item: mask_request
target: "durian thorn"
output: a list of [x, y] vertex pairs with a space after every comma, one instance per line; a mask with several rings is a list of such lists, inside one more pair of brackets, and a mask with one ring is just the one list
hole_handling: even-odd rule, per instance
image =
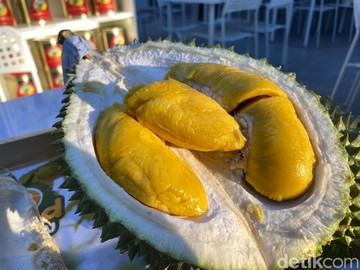
[[66, 87], [63, 93], [63, 95], [69, 95], [73, 93], [73, 87], [68, 87], [70, 86]]
[[65, 104], [69, 103], [70, 99], [70, 96], [68, 96], [64, 98], [61, 102], [62, 103], [67, 103]]
[[66, 114], [67, 114], [66, 110], [60, 110], [59, 114], [55, 117], [58, 118], [65, 118]]
[[84, 193], [80, 190], [76, 190], [78, 191], [75, 191], [69, 199], [69, 201], [75, 201], [75, 200], [77, 201], [81, 199], [84, 195]]
[[102, 208], [98, 207], [96, 212], [94, 218], [93, 228], [98, 228], [104, 226], [108, 221], [108, 216], [104, 210]]
[[234, 45], [231, 46], [227, 49], [232, 52], [235, 52], [235, 48]]
[[108, 221], [106, 225], [104, 226], [103, 227], [101, 235], [101, 242], [104, 242], [110, 239], [121, 236], [120, 235], [120, 233], [122, 225], [118, 223], [113, 223], [109, 221]]
[[69, 190], [70, 191], [77, 191], [81, 190], [78, 184], [76, 179], [75, 178], [70, 176], [71, 177], [67, 177], [64, 182], [60, 185], [60, 188]]
[[88, 196], [86, 193], [79, 201], [79, 203], [78, 207], [79, 213], [84, 214], [95, 213], [96, 209], [96, 206]]
[[187, 44], [190, 46], [195, 47], [196, 45], [196, 38], [194, 38]]
[[57, 121], [55, 124], [54, 123], [52, 127], [56, 128], [57, 129], [62, 127], [62, 124], [63, 120], [59, 120], [61, 121]]

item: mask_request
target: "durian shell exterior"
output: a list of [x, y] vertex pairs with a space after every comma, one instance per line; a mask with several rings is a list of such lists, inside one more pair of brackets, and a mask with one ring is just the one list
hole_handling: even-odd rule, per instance
[[[330, 153], [337, 153], [337, 160], [336, 172], [329, 185], [333, 192], [324, 194], [323, 200], [331, 204], [335, 198], [338, 203], [328, 211], [315, 212], [315, 219], [310, 215], [311, 208], [307, 208], [307, 217], [314, 221], [317, 220], [316, 227], [311, 227], [313, 235], [320, 229], [325, 233], [321, 239], [303, 247], [314, 252], [309, 253], [302, 250], [305, 257], [320, 255], [324, 248], [324, 256], [329, 255], [328, 250], [340, 250], [356, 257], [359, 235], [356, 228], [358, 222], [357, 213], [359, 166], [358, 156], [354, 153], [359, 135], [359, 121], [342, 113], [340, 109], [328, 109], [329, 101], [324, 101], [327, 105], [323, 108], [320, 104], [320, 98], [307, 90], [296, 82], [294, 76], [284, 74], [266, 63], [238, 55], [228, 50], [199, 48], [165, 41], [166, 42], [152, 42], [119, 48], [94, 56], [96, 65], [86, 62], [77, 66], [77, 76], [71, 80], [66, 91], [71, 96], [64, 99], [65, 106], [60, 115], [65, 119], [54, 125], [65, 137], [60, 141], [65, 150], [64, 160], [59, 160], [63, 166], [69, 166], [67, 172], [69, 176], [62, 187], [76, 191], [72, 199], [80, 201], [78, 211], [83, 214], [88, 213], [95, 213], [94, 227], [103, 226], [102, 240], [120, 236], [118, 247], [121, 253], [128, 251], [130, 257], [143, 256], [147, 264], [156, 269], [179, 269], [220, 268], [207, 265], [210, 260], [198, 261], [190, 254], [182, 255], [176, 254], [169, 250], [159, 248], [157, 241], [139, 239], [143, 232], [139, 231], [139, 226], [130, 225], [134, 220], [125, 218], [133, 213], [120, 212], [120, 208], [130, 209], [130, 205], [127, 201], [113, 209], [109, 208], [104, 194], [109, 194], [109, 190], [99, 193], [100, 185], [96, 183], [85, 164], [96, 165], [89, 153], [79, 153], [77, 147], [82, 144], [86, 147], [92, 144], [83, 137], [92, 136], [90, 132], [94, 125], [94, 116], [99, 109], [109, 105], [105, 101], [104, 106], [96, 107], [99, 101], [99, 95], [77, 97], [81, 84], [78, 76], [91, 70], [104, 72], [107, 76], [102, 76], [101, 81], [108, 84], [107, 89], [122, 91], [112, 79], [113, 73], [106, 71], [110, 61], [121, 66], [132, 65], [126, 72], [133, 72], [134, 63], [138, 63], [145, 59], [147, 64], [152, 61], [160, 68], [174, 64], [177, 60], [199, 62], [210, 61], [240, 67], [273, 80], [282, 87], [287, 89], [286, 93], [295, 105], [296, 111], [301, 112], [300, 117], [305, 123], [305, 129], [312, 131], [309, 138], [314, 139], [317, 131], [312, 128], [312, 121], [320, 121], [326, 131], [327, 141], [317, 140], [316, 155], [320, 149], [328, 149]], [[257, 209], [262, 209], [264, 216], [264, 224], [251, 223], [259, 232], [266, 225], [268, 214], [267, 207], [278, 209], [272, 212], [272, 219], [279, 225], [293, 226], [300, 235], [311, 228], [304, 226], [307, 219], [292, 219], [285, 225], [278, 214], [284, 211], [301, 207], [312, 200], [318, 186], [315, 186], [309, 195], [298, 201], [278, 207], [276, 205], [264, 203]], [[81, 134], [74, 141], [69, 129], [78, 115], [87, 110], [92, 112], [87, 120], [83, 116], [76, 124]], [[147, 83], [157, 78], [148, 75], [151, 69], [137, 70], [137, 82]], [[283, 250], [276, 248], [276, 242], [269, 242], [270, 245], [258, 259], [274, 250], [278, 256]], [[329, 125], [330, 116], [341, 133], [341, 143], [333, 138], [337, 130]], [[352, 146], [346, 148], [350, 161], [343, 162], [345, 154], [344, 145], [349, 146], [345, 141], [351, 137]], [[289, 251], [302, 239], [298, 238], [292, 242]], [[130, 81], [126, 81], [126, 89], [136, 86]], [[233, 265], [222, 269], [237, 269], [241, 268]], [[269, 260], [267, 266], [274, 266], [276, 262]], [[198, 241], [188, 241], [189, 245], [197, 245]], [[350, 184], [351, 186], [351, 202], [348, 201]], [[331, 156], [327, 155], [326, 160], [333, 163]], [[227, 260], [222, 257], [217, 263], [223, 263]], [[211, 246], [198, 252], [208, 252]], [[98, 169], [92, 169], [99, 178]], [[264, 265], [255, 269], [268, 269]], [[287, 230], [281, 230], [281, 234], [287, 234]], [[139, 216], [135, 216], [137, 220], [144, 220]], [[91, 183], [92, 189], [88, 186], [89, 178]], [[326, 207], [319, 199], [319, 205]], [[323, 228], [324, 222], [329, 222], [327, 226]], [[257, 202], [262, 202], [257, 198], [252, 198]], [[348, 163], [351, 167], [351, 175], [349, 172]], [[248, 196], [245, 190], [242, 196]], [[82, 109], [90, 104], [89, 109]], [[351, 203], [350, 210], [346, 207]], [[225, 252], [220, 255], [228, 256]], [[339, 224], [346, 214], [345, 219]], [[266, 245], [266, 241], [260, 244]], [[336, 230], [342, 228], [341, 232]], [[329, 110], [329, 115], [325, 107]]]

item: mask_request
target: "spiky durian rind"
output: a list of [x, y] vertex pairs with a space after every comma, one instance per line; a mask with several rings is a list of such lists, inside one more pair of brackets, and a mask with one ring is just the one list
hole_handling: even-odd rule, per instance
[[102, 242], [118, 237], [119, 239], [115, 248], [119, 250], [120, 254], [126, 253], [131, 261], [136, 258], [143, 258], [146, 268], [153, 269], [182, 269], [195, 270], [200, 268], [178, 261], [165, 254], [160, 252], [155, 249], [145, 241], [138, 238], [121, 224], [117, 222], [111, 222], [105, 210], [99, 206], [82, 191], [79, 181], [74, 176], [68, 176], [61, 186], [61, 188], [74, 192], [69, 201], [78, 201], [78, 206], [76, 211], [80, 216], [91, 214], [93, 215], [93, 228], [102, 228], [101, 241]]
[[323, 247], [323, 252], [322, 257], [339, 258], [360, 258], [360, 173], [359, 175], [360, 169], [360, 117], [343, 111], [342, 105], [334, 104], [328, 97], [322, 97], [319, 99], [328, 112], [330, 117], [338, 131], [339, 136], [339, 140], [348, 154], [350, 168], [353, 174], [354, 180], [350, 188], [350, 205], [344, 218], [340, 223], [337, 230], [333, 236], [333, 240], [328, 244]]
[[[94, 212], [103, 213], [96, 216], [102, 218], [95, 218], [94, 227], [103, 226], [103, 241], [120, 235], [121, 242], [118, 246], [120, 247], [120, 252], [128, 251], [130, 258], [134, 258], [136, 254], [144, 257], [148, 266], [157, 269], [198, 269], [183, 262], [178, 262], [166, 255], [160, 253], [142, 240], [137, 240], [134, 235], [120, 224], [111, 222], [104, 209], [99, 209], [93, 201], [86, 196], [84, 200], [85, 193], [82, 190], [81, 183], [75, 187], [76, 191], [72, 198], [80, 201], [78, 213], [83, 214], [93, 213], [92, 209], [98, 209]], [[345, 225], [345, 229], [337, 231], [331, 244], [324, 247], [324, 255], [328, 247], [332, 250], [337, 250], [336, 246], [343, 242], [350, 243], [355, 247], [359, 240], [357, 231], [351, 228], [358, 223], [358, 219], [349, 211], [347, 216], [340, 225]], [[337, 108], [328, 108], [330, 116], [336, 127], [341, 132], [347, 131], [349, 123], [352, 128], [357, 121], [352, 118], [348, 118], [342, 114], [341, 109]], [[352, 208], [357, 207], [355, 203], [356, 199], [359, 194], [358, 178], [359, 171], [358, 160], [355, 160], [351, 167], [353, 172], [357, 177], [356, 179], [357, 183], [352, 185]], [[64, 108], [59, 115], [60, 118], [66, 116], [66, 106], [70, 99], [66, 98], [63, 101], [65, 104]], [[66, 94], [71, 94], [73, 84], [69, 83]], [[356, 135], [356, 131], [352, 131], [347, 135], [351, 139]], [[62, 129], [61, 121], [55, 125], [61, 133]], [[78, 182], [75, 177], [70, 175], [71, 182]], [[325, 103], [325, 107], [332, 102], [321, 100]], [[68, 187], [67, 180], [63, 187]], [[347, 148], [353, 151], [353, 146]], [[72, 175], [72, 169], [67, 172]], [[295, 76], [289, 75], [293, 80]], [[341, 237], [337, 236], [340, 232]], [[119, 234], [117, 231], [123, 231]], [[351, 121], [346, 119], [352, 119]]]

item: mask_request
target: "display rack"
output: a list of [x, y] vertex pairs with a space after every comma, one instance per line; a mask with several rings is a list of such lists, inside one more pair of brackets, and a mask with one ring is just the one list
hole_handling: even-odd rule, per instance
[[119, 0], [116, 2], [117, 10], [116, 12], [110, 12], [107, 14], [99, 15], [95, 15], [94, 12], [88, 16], [68, 17], [64, 8], [64, 1], [54, 0], [48, 0], [52, 17], [51, 21], [43, 25], [34, 22], [30, 23], [20, 24], [18, 26], [19, 31], [21, 31], [25, 39], [29, 40], [42, 38], [56, 35], [61, 29], [70, 29], [74, 32], [79, 31], [84, 31], [98, 29], [103, 26], [114, 25], [120, 25], [126, 28], [126, 38], [129, 42], [137, 38], [137, 31], [135, 5], [134, 1], [132, 0], [123, 1]]
[[[15, 26], [29, 45], [32, 56], [34, 58], [43, 90], [49, 90], [55, 87], [52, 78], [53, 70], [61, 70], [61, 68], [54, 69], [47, 64], [44, 51], [44, 44], [52, 42], [56, 39], [58, 32], [64, 29], [68, 29], [72, 31], [76, 34], [83, 35], [91, 33], [95, 38], [98, 49], [103, 50], [107, 49], [111, 43], [107, 40], [108, 32], [114, 29], [118, 32], [120, 28], [124, 37], [121, 42], [125, 44], [131, 43], [138, 38], [138, 33], [136, 21], [136, 15], [135, 2], [131, 0], [124, 1], [116, 0], [116, 11], [105, 14], [97, 15], [92, 5], [90, 14], [76, 17], [71, 17], [66, 14], [65, 5], [65, 1], [53, 0], [48, 0], [49, 6], [51, 13], [51, 20], [47, 22], [31, 22], [27, 17], [22, 21], [19, 20]], [[12, 91], [11, 88], [15, 83], [10, 75], [5, 78], [0, 78], [1, 85], [0, 86], [0, 91]], [[17, 7], [13, 8], [15, 15], [19, 16], [21, 8], [23, 10], [27, 0], [16, 0], [12, 2]], [[16, 98], [13, 94], [1, 95], [2, 97], [7, 96], [7, 98], [2, 98], [0, 102], [6, 101], [10, 99]], [[91, 4], [92, 0], [87, 1]], [[7, 83], [9, 87], [5, 87]]]
[[[109, 24], [120, 23], [125, 20], [133, 20], [134, 13], [129, 12], [120, 12], [109, 15], [105, 15], [95, 16], [90, 17], [66, 19], [67, 20], [60, 19], [56, 19], [49, 23], [44, 26], [36, 25], [26, 26], [19, 26], [18, 29], [26, 40], [33, 40], [40, 39], [53, 36], [61, 30], [66, 29], [70, 29], [74, 32], [83, 31], [87, 31], [101, 28], [105, 24]], [[130, 32], [128, 39], [134, 39], [137, 37], [136, 30], [128, 27], [126, 32]]]

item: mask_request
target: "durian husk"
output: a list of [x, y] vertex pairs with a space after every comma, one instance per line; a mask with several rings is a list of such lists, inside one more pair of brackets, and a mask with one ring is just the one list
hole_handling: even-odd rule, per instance
[[[329, 243], [323, 246], [322, 258], [360, 258], [360, 151], [360, 117], [344, 112], [341, 105], [334, 104], [329, 98], [320, 96], [313, 93], [324, 107], [324, 111], [328, 114], [337, 129], [339, 133], [339, 140], [348, 155], [349, 164], [353, 175], [353, 182], [350, 190], [351, 202], [345, 217], [340, 223], [338, 229]], [[73, 173], [63, 156], [54, 161], [58, 164], [60, 170], [64, 172], [65, 180], [61, 187], [74, 193], [69, 200], [78, 202], [78, 207], [76, 212], [81, 215], [93, 214], [93, 228], [102, 228], [101, 241], [104, 242], [110, 239], [119, 238], [116, 248], [122, 254], [127, 253], [130, 259], [141, 258], [144, 260], [146, 268], [153, 269], [202, 269], [202, 268], [179, 261], [166, 254], [160, 252], [145, 241], [139, 239], [130, 231], [121, 224], [110, 220], [106, 210], [102, 208], [83, 191], [79, 181]], [[70, 80], [64, 93], [65, 97], [62, 102], [64, 105], [60, 111], [58, 118], [64, 118], [66, 114], [69, 98], [73, 91], [73, 83], [71, 82], [75, 75], [75, 69], [70, 74]], [[63, 134], [62, 123], [62, 119], [53, 125], [56, 129], [56, 133]], [[61, 139], [55, 142], [64, 151], [63, 143]], [[189, 46], [194, 46], [193, 41]], [[294, 74], [289, 74], [289, 76], [294, 76]]]
[[344, 111], [342, 105], [335, 104], [327, 97], [320, 97], [319, 95], [320, 102], [328, 112], [331, 119], [338, 131], [339, 136], [339, 140], [346, 151], [347, 151], [350, 168], [353, 174], [354, 180], [350, 188], [350, 204], [345, 217], [340, 223], [338, 229], [333, 236], [333, 240], [328, 244], [323, 247], [322, 258], [355, 258], [360, 259], [360, 117]]

